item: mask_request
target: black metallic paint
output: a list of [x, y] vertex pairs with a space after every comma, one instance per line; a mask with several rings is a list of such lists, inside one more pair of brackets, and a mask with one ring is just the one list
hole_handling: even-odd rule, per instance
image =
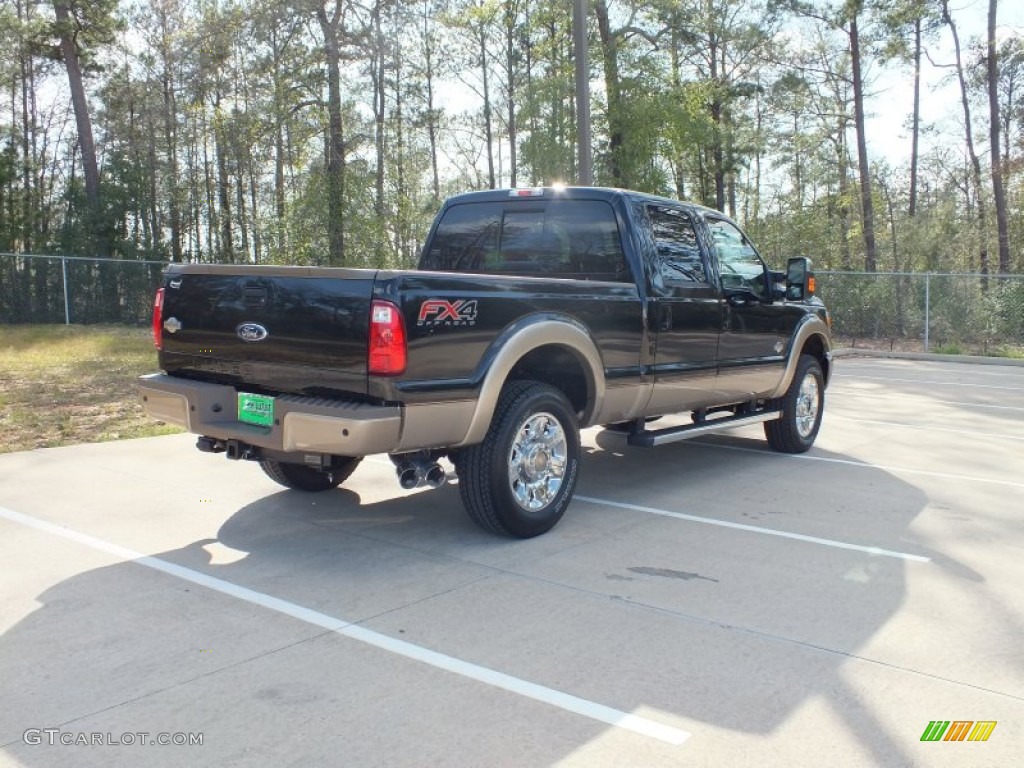
[[[545, 194], [607, 201], [614, 210], [634, 283], [440, 272], [336, 269], [171, 266], [166, 276], [163, 317], [181, 320], [182, 330], [164, 334], [160, 365], [170, 374], [235, 384], [247, 390], [365, 397], [372, 401], [415, 403], [474, 398], [491, 361], [505, 339], [524, 323], [543, 318], [559, 318], [585, 328], [599, 350], [607, 382], [619, 385], [651, 380], [685, 390], [691, 380], [707, 387], [709, 380], [727, 391], [731, 375], [781, 370], [787, 350], [775, 351], [779, 342], [787, 344], [801, 318], [820, 309], [813, 302], [729, 304], [721, 288], [702, 207], [619, 190], [570, 188]], [[668, 286], [653, 275], [652, 241], [642, 207], [650, 202], [686, 208], [696, 223], [710, 283]], [[395, 377], [366, 376], [368, 325], [371, 299], [386, 299], [400, 306], [408, 340], [408, 362], [405, 374]], [[423, 301], [473, 299], [478, 307], [473, 323], [430, 325], [417, 322]], [[467, 200], [510, 201], [506, 190], [462, 195], [448, 200], [431, 228], [428, 243], [447, 207]], [[235, 331], [244, 322], [260, 323], [269, 333], [264, 341], [244, 342]]]
[[[262, 276], [256, 267], [238, 267], [238, 274], [196, 274], [172, 265], [166, 277], [163, 318], [176, 317], [183, 325], [177, 333], [164, 332], [160, 364], [166, 372], [228, 383], [247, 382], [265, 390], [311, 394], [328, 391], [365, 393], [368, 323], [371, 292], [375, 273], [366, 269], [360, 277], [352, 279], [353, 270], [345, 270], [345, 277], [333, 278], [327, 269], [313, 276]], [[242, 323], [256, 323], [267, 329], [268, 336], [260, 341], [244, 341], [236, 331]]]

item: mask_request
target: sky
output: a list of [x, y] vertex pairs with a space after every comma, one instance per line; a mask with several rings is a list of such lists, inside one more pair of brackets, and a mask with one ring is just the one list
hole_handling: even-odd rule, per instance
[[[913, 97], [913, 73], [909, 66], [902, 65], [875, 72], [871, 88], [873, 96], [867, 106], [871, 114], [866, 126], [869, 157], [888, 161], [894, 168], [910, 162], [910, 130], [903, 125], [909, 124]], [[938, 70], [925, 60], [922, 69], [921, 107], [923, 125], [933, 124], [940, 130], [935, 138], [922, 138], [922, 149], [933, 143], [949, 144], [955, 137], [959, 147], [963, 142], [963, 113], [959, 88], [952, 70]], [[962, 49], [966, 52], [972, 39], [986, 40], [987, 31], [988, 0], [950, 0], [951, 15], [957, 25]], [[997, 37], [1001, 40], [1007, 36], [1024, 36], [1024, 0], [1000, 0], [997, 15]], [[925, 43], [935, 63], [951, 64], [955, 61], [954, 48], [948, 27], [943, 26], [933, 40]], [[988, 135], [975, 136], [980, 145], [987, 147]], [[972, 103], [972, 117], [976, 108]]]

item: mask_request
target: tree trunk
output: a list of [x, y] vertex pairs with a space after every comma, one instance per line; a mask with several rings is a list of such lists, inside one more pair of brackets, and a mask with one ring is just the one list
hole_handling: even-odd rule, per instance
[[398, 254], [399, 266], [405, 267], [411, 260], [406, 258], [406, 247], [408, 228], [408, 218], [410, 209], [408, 192], [406, 188], [405, 147], [405, 138], [403, 106], [403, 71], [404, 63], [397, 34], [393, 38], [395, 55], [394, 66], [394, 160], [396, 188], [395, 193], [395, 214], [393, 220], [395, 235], [395, 243], [394, 252]]
[[1010, 257], [1006, 199], [1003, 181], [1003, 163], [1000, 154], [1000, 125], [998, 91], [998, 63], [995, 32], [996, 28], [997, 0], [989, 0], [987, 38], [987, 79], [990, 119], [990, 148], [994, 205], [996, 212], [998, 239], [999, 265], [998, 269], [1001, 274], [1007, 274], [1010, 269]]
[[235, 201], [237, 213], [237, 220], [240, 237], [241, 259], [243, 263], [248, 263], [250, 259], [249, 226], [245, 184], [243, 153], [243, 144], [236, 135], [233, 145], [234, 165]]
[[100, 180], [90, 114], [84, 88], [79, 55], [74, 39], [69, 2], [54, 1], [54, 9], [60, 32], [60, 47], [68, 75], [69, 84], [76, 121], [79, 147], [81, 152], [87, 202], [89, 206], [90, 227], [94, 236], [99, 235], [100, 193]]
[[922, 48], [921, 33], [922, 21], [919, 15], [915, 20], [914, 27], [914, 80], [912, 126], [912, 139], [910, 169], [910, 183], [908, 213], [910, 218], [915, 217], [917, 206], [920, 118], [920, 88]]
[[[678, 13], [673, 13], [671, 18], [670, 31], [671, 38], [670, 43], [670, 60], [671, 82], [674, 98], [678, 98], [681, 91], [682, 82], [679, 50], [680, 42], [679, 37], [680, 21]], [[685, 179], [686, 169], [681, 148], [677, 146], [672, 161], [674, 185], [674, 192], [678, 200], [686, 200], [686, 188]]]
[[[147, 115], [145, 120], [146, 132], [146, 161], [148, 165], [147, 176], [149, 198], [141, 215], [143, 224], [145, 249], [147, 253], [147, 258], [153, 258], [156, 250], [160, 243], [160, 218], [158, 212], [159, 193], [158, 188], [159, 163], [156, 149], [158, 145], [157, 130], [151, 116]], [[141, 151], [138, 160], [141, 165]], [[171, 260], [180, 261], [180, 250], [179, 258]]]
[[[534, 87], [533, 77], [534, 57], [532, 37], [528, 34], [525, 47], [525, 75], [526, 79], [525, 86], [527, 93], [533, 93]], [[531, 137], [538, 135], [539, 127], [537, 109], [528, 110], [529, 130]], [[537, 161], [529, 162], [530, 176], [529, 182], [530, 186], [536, 186], [538, 178], [537, 173]], [[525, 13], [526, 17], [525, 22], [528, 29], [532, 29], [532, 23], [529, 4], [527, 4]]]
[[617, 42], [610, 26], [608, 7], [605, 0], [595, 0], [594, 7], [598, 22], [599, 35], [602, 45], [602, 57], [605, 80], [607, 107], [607, 118], [609, 134], [609, 169], [613, 186], [620, 187], [629, 186], [629, 180], [625, 178], [622, 157], [624, 142], [624, 129], [622, 117], [622, 103], [617, 51]]
[[[182, 231], [178, 184], [179, 168], [177, 126], [177, 105], [174, 90], [174, 70], [170, 47], [171, 29], [166, 9], [157, 5], [161, 29], [160, 50], [163, 71], [161, 81], [163, 99], [165, 143], [169, 164], [167, 186], [168, 204], [171, 234], [171, 259], [175, 262], [182, 261]], [[159, 232], [154, 232], [154, 240], [159, 240]]]
[[[962, 61], [961, 49], [958, 31], [949, 11], [948, 0], [943, 0], [942, 11], [943, 20], [949, 27], [954, 41], [955, 63], [960, 90], [965, 123], [965, 137], [970, 160], [972, 185], [976, 200], [979, 244], [979, 270], [984, 276], [989, 273], [988, 255], [986, 237], [986, 209], [982, 191], [980, 163], [973, 140], [973, 134], [967, 86]], [[983, 281], [983, 287], [987, 287], [987, 283]]]
[[[375, 132], [375, 144], [376, 164], [374, 210], [378, 225], [383, 227], [385, 211], [384, 189], [385, 159], [385, 127], [386, 89], [385, 66], [386, 55], [381, 18], [383, 0], [377, 0], [372, 13], [372, 19], [374, 42], [371, 60], [371, 71], [374, 92], [373, 101]], [[377, 238], [377, 257], [381, 258], [383, 245], [382, 238]]]
[[759, 78], [756, 105], [756, 141], [754, 159], [755, 179], [753, 189], [754, 202], [752, 220], [760, 224], [760, 213], [761, 197], [760, 192], [761, 178], [762, 136], [765, 111], [762, 104], [761, 97], [760, 79]]
[[709, 63], [709, 76], [714, 94], [711, 101], [710, 108], [711, 117], [714, 124], [712, 150], [712, 155], [715, 191], [715, 208], [720, 211], [725, 212], [726, 201], [725, 186], [725, 165], [723, 128], [723, 104], [719, 88], [719, 42], [713, 33], [709, 39], [708, 59]]
[[254, 263], [261, 264], [262, 256], [262, 240], [259, 211], [256, 174], [253, 159], [253, 154], [250, 150], [246, 160], [251, 210], [251, 224], [253, 243], [253, 257]]
[[329, 249], [329, 263], [334, 266], [343, 266], [345, 259], [344, 191], [344, 147], [340, 77], [340, 63], [341, 59], [338, 33], [335, 25], [340, 17], [336, 12], [334, 23], [328, 20], [325, 8], [321, 5], [317, 10], [317, 16], [325, 41], [325, 53], [328, 75], [328, 101], [327, 194]]
[[[33, 165], [35, 161], [34, 141], [36, 120], [35, 97], [35, 73], [33, 60], [22, 32], [19, 32], [19, 59], [21, 79], [22, 145], [22, 192], [21, 251], [31, 253], [34, 243], [36, 209], [33, 204]], [[19, 20], [26, 25], [30, 22], [31, 5], [19, 3], [17, 9]]]
[[483, 96], [484, 101], [483, 108], [489, 189], [496, 189], [496, 182], [494, 166], [494, 146], [492, 120], [492, 110], [489, 86], [489, 70], [487, 62], [486, 31], [485, 23], [481, 20], [479, 28], [480, 64], [482, 76]]
[[427, 109], [427, 125], [430, 150], [430, 156], [432, 176], [432, 201], [434, 209], [440, 204], [440, 193], [437, 128], [436, 112], [434, 106], [434, 74], [433, 67], [434, 39], [430, 26], [430, 16], [428, 10], [427, 0], [424, 0], [423, 29]]
[[285, 190], [285, 154], [284, 127], [285, 115], [283, 78], [281, 66], [281, 49], [277, 33], [277, 23], [272, 23], [271, 28], [272, 71], [274, 94], [274, 200], [276, 243], [277, 256], [283, 255], [287, 249], [285, 219], [286, 213]]
[[515, 19], [517, 9], [512, 0], [506, 0], [505, 5], [506, 47], [507, 97], [506, 105], [507, 113], [507, 131], [509, 140], [510, 158], [510, 187], [517, 187], [517, 141], [515, 100], [516, 94], [516, 83], [514, 54], [515, 54]]
[[863, 233], [865, 248], [865, 272], [875, 272], [877, 263], [870, 170], [866, 146], [864, 102], [863, 84], [861, 70], [860, 42], [857, 15], [860, 9], [856, 7], [850, 22], [849, 34], [851, 49], [851, 65], [853, 77], [855, 120], [862, 209]]
[[852, 256], [850, 246], [849, 202], [849, 158], [846, 140], [846, 121], [841, 118], [837, 143], [838, 177], [838, 189], [839, 205], [837, 209], [840, 226], [840, 249], [842, 269], [849, 272], [852, 268]]
[[202, 101], [203, 107], [200, 111], [201, 117], [199, 134], [196, 141], [202, 141], [202, 150], [204, 181], [205, 203], [207, 210], [206, 220], [207, 224], [206, 230], [207, 250], [209, 256], [214, 259], [220, 254], [220, 234], [211, 165], [209, 154], [209, 129], [204, 97]]
[[227, 159], [229, 148], [229, 143], [225, 134], [224, 124], [225, 120], [222, 110], [222, 98], [218, 85], [214, 95], [214, 136], [218, 178], [217, 186], [218, 190], [219, 210], [221, 229], [221, 255], [227, 259], [228, 263], [235, 263], [233, 224], [231, 206], [231, 186], [228, 170]]

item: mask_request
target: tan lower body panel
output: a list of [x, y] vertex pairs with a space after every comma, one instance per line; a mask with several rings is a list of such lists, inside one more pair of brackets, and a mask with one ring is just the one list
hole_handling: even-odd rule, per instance
[[450, 446], [457, 444], [466, 436], [476, 408], [476, 401], [469, 400], [444, 403], [431, 403], [405, 406], [403, 410], [403, 422], [400, 441], [395, 451], [407, 451]]
[[647, 404], [651, 397], [652, 383], [632, 383], [624, 385], [607, 387], [600, 412], [596, 414], [591, 424], [605, 424], [628, 420], [639, 417], [644, 414]]
[[145, 410], [153, 418], [183, 426], [191, 432], [223, 440], [237, 440], [260, 447], [285, 452], [313, 452], [346, 456], [360, 456], [397, 450], [403, 426], [402, 409], [397, 406], [376, 406], [371, 404], [292, 396], [275, 397], [275, 424], [266, 428], [237, 421], [237, 391], [231, 386], [192, 381], [160, 374], [140, 378], [139, 388]]
[[781, 382], [785, 371], [782, 362], [774, 365], [752, 366], [734, 370], [726, 369], [719, 373], [715, 386], [721, 397], [735, 400], [770, 398]]

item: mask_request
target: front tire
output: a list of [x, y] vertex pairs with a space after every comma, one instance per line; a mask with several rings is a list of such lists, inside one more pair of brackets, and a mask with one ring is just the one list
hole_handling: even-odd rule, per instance
[[457, 461], [460, 493], [465, 508], [473, 521], [490, 532], [521, 538], [531, 538], [547, 532], [561, 519], [575, 489], [581, 452], [579, 434], [573, 409], [563, 393], [552, 386], [534, 381], [513, 381], [506, 385], [499, 400], [492, 422], [482, 443], [460, 450]]
[[794, 377], [786, 394], [775, 403], [781, 408], [781, 418], [764, 423], [764, 428], [769, 445], [774, 451], [794, 454], [807, 452], [813, 444], [819, 431], [824, 407], [824, 379], [820, 363], [812, 355], [801, 355]]
[[269, 459], [262, 459], [258, 462], [266, 475], [276, 482], [287, 488], [309, 492], [321, 492], [335, 488], [347, 479], [354, 471], [360, 462], [362, 457], [338, 457], [330, 470], [325, 471], [298, 464], [286, 463]]

